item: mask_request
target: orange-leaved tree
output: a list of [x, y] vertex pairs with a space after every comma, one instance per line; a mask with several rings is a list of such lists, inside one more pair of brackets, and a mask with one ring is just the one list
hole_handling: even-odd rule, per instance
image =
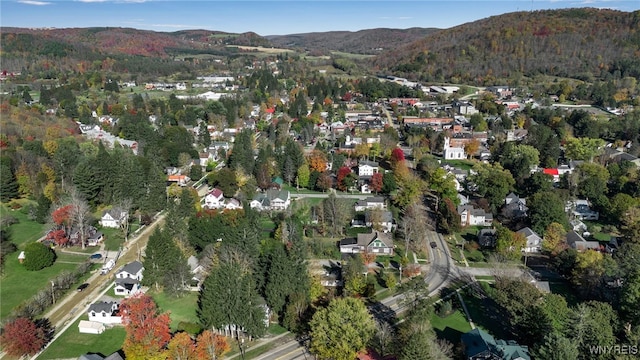
[[180, 332], [175, 334], [168, 344], [165, 354], [168, 360], [196, 360], [196, 349], [195, 344], [193, 340], [190, 335], [184, 332]]
[[214, 333], [210, 330], [204, 330], [197, 338], [196, 354], [198, 360], [218, 360], [223, 359], [223, 356], [230, 350], [230, 346], [225, 337]]
[[151, 297], [145, 294], [138, 294], [127, 299], [123, 300], [120, 307], [120, 311], [126, 332], [126, 336], [123, 348], [125, 355], [128, 360], [145, 360], [164, 359], [163, 350], [171, 338], [170, 327], [169, 329], [170, 319], [168, 313], [160, 314], [159, 310]]

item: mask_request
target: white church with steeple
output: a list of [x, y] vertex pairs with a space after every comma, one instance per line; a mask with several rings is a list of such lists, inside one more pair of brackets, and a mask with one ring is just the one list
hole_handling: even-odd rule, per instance
[[451, 147], [450, 144], [450, 139], [449, 137], [445, 137], [444, 142], [443, 152], [443, 156], [445, 160], [455, 160], [466, 159], [466, 155], [463, 147]]

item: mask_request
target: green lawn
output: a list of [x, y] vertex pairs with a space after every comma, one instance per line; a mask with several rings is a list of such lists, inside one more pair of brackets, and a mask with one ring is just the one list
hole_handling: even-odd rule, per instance
[[90, 353], [100, 353], [106, 356], [111, 354], [121, 349], [126, 334], [124, 327], [118, 326], [106, 330], [101, 334], [84, 334], [79, 332], [78, 327], [79, 320], [88, 320], [84, 315], [72, 325], [54, 342], [36, 359], [40, 360], [76, 358], [83, 354]]
[[197, 317], [196, 308], [197, 310], [198, 292], [188, 292], [185, 296], [178, 298], [171, 297], [166, 294], [152, 291], [148, 293], [153, 297], [161, 312], [170, 312], [171, 324], [171, 329], [176, 330], [180, 322], [197, 323], [199, 322]]
[[278, 324], [270, 324], [267, 330], [267, 333], [273, 335], [278, 335], [286, 333], [288, 330], [280, 325]]
[[442, 160], [442, 164], [447, 164], [463, 170], [468, 170], [472, 168], [476, 162], [468, 160]]
[[43, 288], [50, 285], [49, 279], [52, 279], [63, 271], [73, 271], [79, 266], [77, 265], [87, 259], [83, 256], [65, 254], [58, 252], [58, 258], [53, 266], [37, 271], [28, 271], [24, 267], [17, 259], [18, 253], [14, 253], [7, 256], [4, 266], [4, 274], [1, 279], [2, 285], [0, 289], [1, 302], [0, 303], [0, 319], [4, 319], [17, 306], [34, 295]]
[[438, 337], [448, 340], [453, 344], [458, 344], [460, 341], [460, 336], [465, 333], [471, 330], [471, 327], [465, 316], [461, 310], [457, 310], [450, 315], [444, 318], [441, 317], [434, 313], [431, 319], [431, 323]]
[[18, 223], [14, 224], [9, 227], [11, 239], [12, 242], [17, 245], [19, 249], [22, 249], [26, 243], [33, 242], [37, 240], [44, 235], [44, 231], [45, 225], [28, 219], [26, 206], [29, 202], [25, 200], [20, 202], [23, 206], [23, 208], [16, 210], [11, 210], [4, 205], [0, 206], [0, 217], [10, 216], [17, 219]]
[[104, 243], [105, 245], [105, 249], [109, 251], [117, 251], [124, 242], [124, 238], [123, 233], [121, 229], [109, 228], [101, 228], [99, 231], [103, 233], [105, 237]]

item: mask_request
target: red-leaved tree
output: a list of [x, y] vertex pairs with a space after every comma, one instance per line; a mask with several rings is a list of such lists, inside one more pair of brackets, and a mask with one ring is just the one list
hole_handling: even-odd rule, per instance
[[35, 355], [46, 343], [46, 338], [44, 330], [40, 328], [32, 321], [26, 318], [17, 318], [17, 319], [6, 324], [1, 339], [3, 351], [12, 356]]
[[391, 156], [391, 162], [392, 166], [399, 163], [404, 162], [405, 158], [405, 156], [403, 150], [400, 148], [396, 148], [392, 151]]
[[342, 191], [348, 190], [347, 189], [347, 185], [345, 181], [345, 180], [352, 172], [350, 168], [346, 166], [344, 166], [339, 168], [337, 175], [337, 188]]
[[376, 194], [380, 192], [382, 190], [383, 184], [383, 177], [382, 173], [377, 172], [372, 175], [371, 182], [371, 188]]
[[225, 337], [217, 334], [209, 330], [205, 330], [197, 337], [197, 341], [196, 351], [198, 360], [219, 360], [223, 358], [224, 354], [230, 351], [230, 346]]
[[138, 294], [122, 301], [120, 308], [123, 323], [125, 324], [126, 336], [123, 349], [128, 360], [141, 360], [157, 358], [161, 358], [163, 350], [171, 338], [170, 330], [169, 326], [170, 320], [168, 313], [160, 314], [158, 309], [155, 303], [151, 297], [145, 294]]

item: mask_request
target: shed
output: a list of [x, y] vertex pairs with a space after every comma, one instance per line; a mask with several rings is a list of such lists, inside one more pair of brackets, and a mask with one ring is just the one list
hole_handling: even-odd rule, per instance
[[79, 324], [78, 323], [79, 333], [97, 334], [101, 334], [105, 329], [105, 325], [101, 323], [93, 321], [81, 320]]

